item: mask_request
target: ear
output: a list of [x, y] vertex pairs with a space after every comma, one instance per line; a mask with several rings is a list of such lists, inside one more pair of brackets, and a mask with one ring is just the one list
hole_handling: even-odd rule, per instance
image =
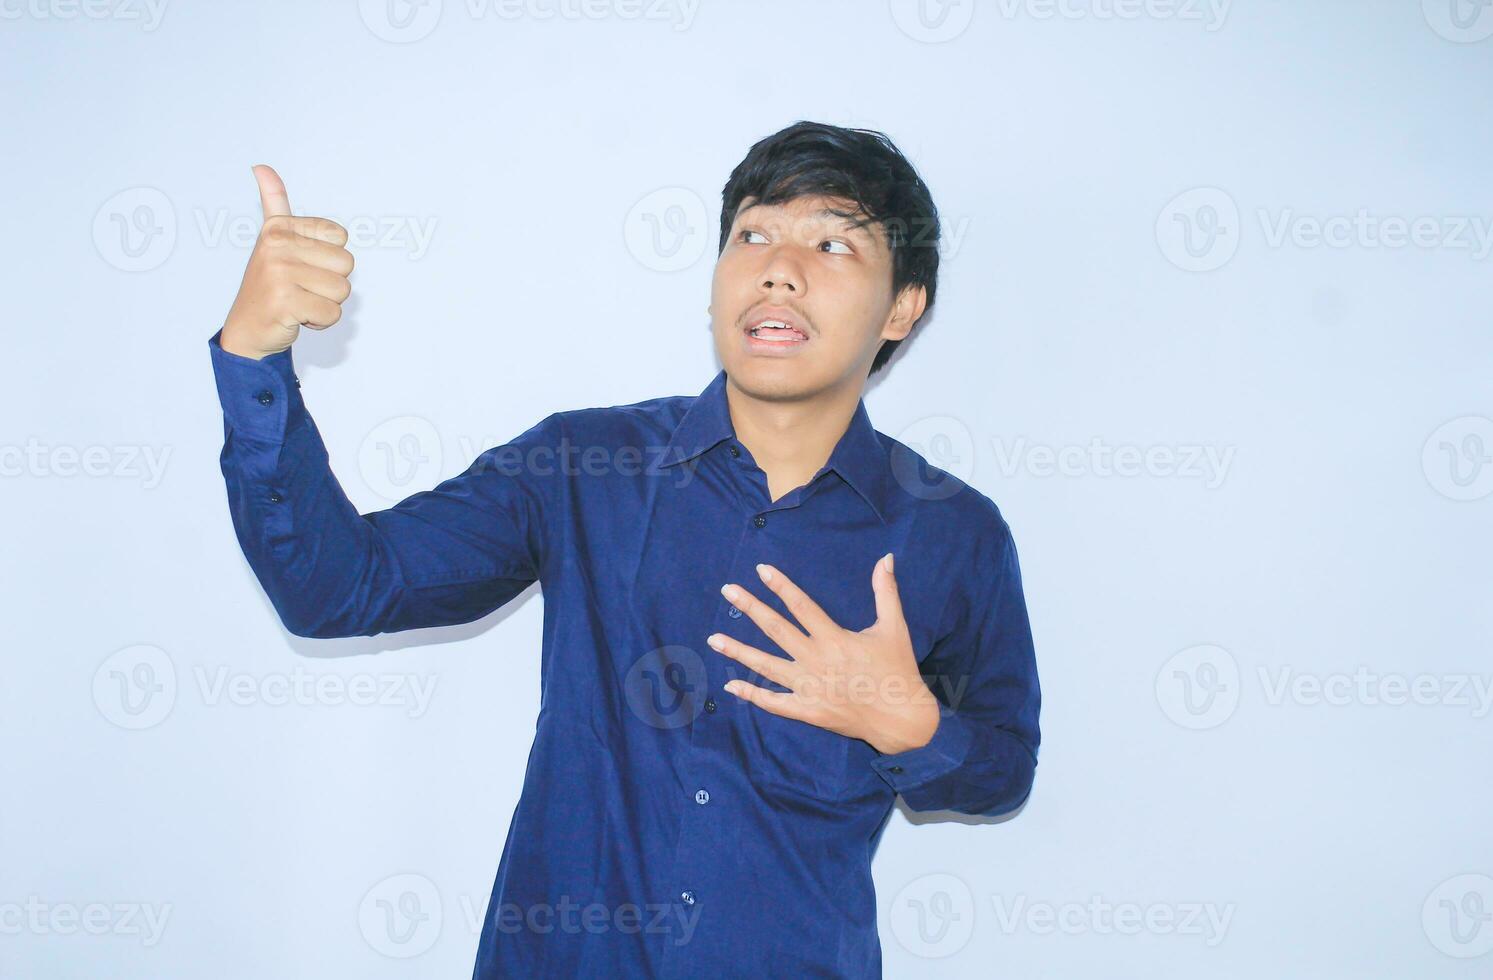
[[926, 307], [927, 296], [925, 287], [920, 284], [910, 284], [902, 289], [895, 301], [893, 309], [881, 334], [883, 340], [903, 340], [909, 334]]

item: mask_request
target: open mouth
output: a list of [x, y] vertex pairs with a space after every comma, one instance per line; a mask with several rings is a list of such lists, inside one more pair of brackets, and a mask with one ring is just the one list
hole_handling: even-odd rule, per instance
[[748, 327], [746, 331], [751, 338], [767, 343], [787, 345], [806, 342], [809, 338], [802, 330], [781, 320], [766, 319], [755, 325]]

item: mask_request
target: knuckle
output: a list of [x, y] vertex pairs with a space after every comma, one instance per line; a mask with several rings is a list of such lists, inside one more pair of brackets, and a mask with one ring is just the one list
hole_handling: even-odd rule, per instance
[[288, 237], [294, 234], [292, 220], [289, 216], [276, 215], [263, 219], [262, 234], [268, 237]]

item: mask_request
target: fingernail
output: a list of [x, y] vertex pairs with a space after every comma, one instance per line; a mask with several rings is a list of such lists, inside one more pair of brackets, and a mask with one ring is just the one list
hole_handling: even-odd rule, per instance
[[884, 566], [888, 572], [893, 572], [894, 568], [894, 561], [892, 552], [888, 552], [883, 559]]
[[732, 585], [723, 585], [721, 589], [722, 594], [730, 601], [735, 602], [738, 597], [737, 589]]
[[722, 650], [724, 646], [724, 642], [720, 634], [712, 634], [707, 637], [707, 642], [710, 646], [718, 651]]
[[773, 576], [773, 572], [771, 568], [765, 564], [759, 563], [755, 567], [764, 582], [770, 582]]

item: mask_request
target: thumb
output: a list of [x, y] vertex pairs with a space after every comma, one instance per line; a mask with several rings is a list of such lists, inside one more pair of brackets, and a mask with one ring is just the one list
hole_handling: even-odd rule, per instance
[[878, 622], [895, 624], [902, 622], [903, 614], [898, 588], [892, 566], [893, 557], [890, 552], [877, 562], [873, 574], [873, 588]]
[[274, 169], [267, 165], [260, 164], [252, 168], [258, 185], [258, 189], [263, 211], [263, 216], [267, 219], [274, 216], [289, 216], [291, 212], [285, 185]]

